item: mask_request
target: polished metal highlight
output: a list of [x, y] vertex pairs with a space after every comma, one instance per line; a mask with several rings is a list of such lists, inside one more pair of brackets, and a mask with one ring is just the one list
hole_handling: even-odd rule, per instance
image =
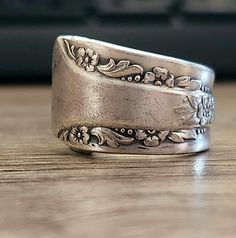
[[59, 36], [55, 43], [53, 56], [52, 103], [52, 122], [54, 134], [62, 140], [72, 149], [81, 152], [133, 153], [138, 154], [173, 154], [197, 152], [208, 149], [210, 141], [210, 126], [214, 118], [214, 99], [212, 91], [215, 75], [213, 70], [205, 66], [174, 58], [132, 49], [82, 37], [72, 36]]

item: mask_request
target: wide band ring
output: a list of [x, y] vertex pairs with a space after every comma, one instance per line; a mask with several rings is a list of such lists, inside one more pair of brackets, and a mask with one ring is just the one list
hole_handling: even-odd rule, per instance
[[173, 154], [197, 152], [208, 149], [210, 141], [210, 126], [214, 117], [214, 99], [212, 95], [212, 88], [215, 76], [214, 71], [206, 66], [170, 57], [145, 52], [86, 38], [74, 36], [59, 36], [55, 43], [53, 56], [52, 103], [52, 123], [54, 134], [65, 142], [71, 149], [82, 152], [134, 153], [139, 154]]

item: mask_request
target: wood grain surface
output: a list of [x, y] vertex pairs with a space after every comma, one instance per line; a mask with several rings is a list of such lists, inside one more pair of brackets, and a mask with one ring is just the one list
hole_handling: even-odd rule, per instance
[[91, 156], [81, 155], [71, 151], [53, 136], [50, 129], [50, 87], [0, 87], [0, 238], [30, 238], [34, 237], [53, 238], [59, 237], [68, 238], [72, 237], [81, 238], [109, 238], [132, 237], [138, 238], [157, 237], [178, 237], [183, 238], [208, 237], [236, 237], [236, 112], [235, 108], [236, 98], [236, 84], [222, 84], [215, 87], [216, 102], [217, 108], [216, 120], [212, 128], [212, 145], [210, 150], [200, 154], [184, 156], [147, 156], [95, 154]]

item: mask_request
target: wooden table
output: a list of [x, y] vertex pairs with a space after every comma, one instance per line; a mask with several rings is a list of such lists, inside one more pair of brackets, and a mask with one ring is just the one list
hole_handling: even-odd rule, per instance
[[138, 238], [157, 237], [203, 238], [216, 237], [236, 237], [236, 112], [235, 108], [236, 98], [236, 84], [215, 86], [215, 91], [217, 107], [217, 117], [212, 132], [212, 146], [210, 151], [190, 156], [147, 156], [95, 154], [91, 156], [81, 155], [72, 152], [52, 135], [50, 128], [50, 87], [0, 87], [0, 93], [0, 238], [30, 238], [39, 237], [48, 238], [69, 237], [84, 238], [109, 238], [132, 237]]

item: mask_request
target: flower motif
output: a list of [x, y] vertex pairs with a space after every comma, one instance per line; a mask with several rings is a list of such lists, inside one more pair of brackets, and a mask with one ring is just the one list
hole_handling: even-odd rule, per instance
[[69, 137], [69, 141], [74, 144], [78, 143], [87, 145], [90, 138], [89, 134], [88, 133], [88, 128], [84, 126], [80, 127], [72, 127], [70, 131]]
[[150, 72], [146, 72], [144, 76], [143, 82], [147, 84], [148, 83], [153, 82], [155, 80], [155, 76], [154, 73]]
[[145, 73], [144, 77], [142, 81], [143, 82], [146, 84], [150, 83], [154, 83], [154, 85], [159, 86], [165, 85], [172, 88], [174, 87], [174, 76], [171, 74], [169, 74], [168, 70], [163, 68], [158, 67], [154, 67], [156, 68], [153, 68], [152, 72], [149, 71]]
[[151, 147], [155, 147], [159, 145], [160, 143], [159, 138], [156, 136], [152, 136], [148, 137], [143, 141], [144, 145]]
[[162, 80], [166, 80], [168, 78], [168, 74], [169, 74], [168, 70], [163, 68], [157, 67], [156, 66], [153, 70], [154, 73], [156, 78]]
[[147, 134], [144, 130], [136, 130], [136, 132], [135, 136], [137, 140], [142, 140], [146, 139], [148, 135]]
[[160, 86], [165, 85], [171, 88], [175, 87], [174, 86], [174, 76], [171, 74], [168, 73], [170, 72], [166, 69], [158, 67], [155, 67], [153, 70], [154, 76], [155, 74], [155, 80], [156, 78], [155, 84], [156, 86]]
[[211, 123], [213, 123], [212, 122], [214, 118], [214, 98], [211, 96], [206, 96], [208, 97], [203, 97], [201, 103], [199, 103], [198, 108], [198, 110], [197, 115], [200, 120], [200, 125], [205, 125]]
[[150, 147], [154, 147], [159, 145], [160, 144], [160, 140], [159, 140], [158, 136], [155, 135], [156, 131], [154, 130], [146, 130], [148, 131], [142, 130], [136, 130], [135, 136], [137, 140], [142, 140], [144, 144], [145, 145]]
[[78, 49], [76, 53], [76, 62], [78, 66], [81, 66], [85, 68], [87, 72], [88, 71], [94, 71], [95, 69], [95, 67], [98, 63], [99, 57], [98, 53], [93, 50], [89, 48], [86, 49], [81, 47], [81, 48]]

